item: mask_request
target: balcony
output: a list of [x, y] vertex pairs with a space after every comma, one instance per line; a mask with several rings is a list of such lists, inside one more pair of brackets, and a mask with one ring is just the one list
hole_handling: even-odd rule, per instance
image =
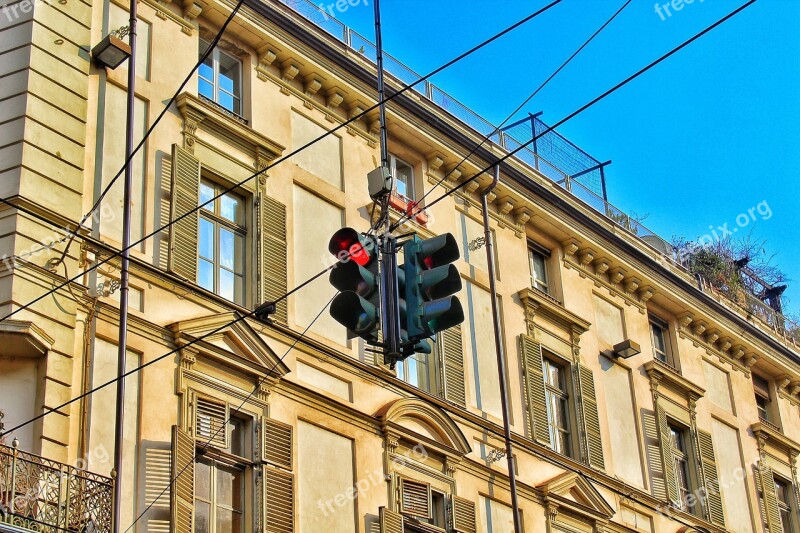
[[0, 445], [0, 531], [4, 530], [3, 525], [39, 532], [83, 532], [87, 531], [106, 533], [111, 531], [113, 491], [113, 480], [78, 468], [20, 451], [15, 447]]

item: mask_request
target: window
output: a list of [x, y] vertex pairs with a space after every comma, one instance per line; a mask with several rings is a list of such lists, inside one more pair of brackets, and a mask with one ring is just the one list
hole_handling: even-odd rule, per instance
[[395, 156], [390, 154], [390, 167], [391, 173], [395, 180], [395, 189], [398, 194], [406, 199], [415, 200], [414, 181], [414, 176], [413, 167]]
[[567, 388], [567, 379], [565, 367], [545, 358], [543, 364], [547, 412], [550, 440], [555, 451], [571, 457], [572, 450], [570, 433], [569, 396]]
[[770, 423], [774, 423], [770, 414], [771, 396], [768, 381], [760, 376], [753, 374], [753, 384], [756, 403], [759, 419]]
[[792, 501], [793, 495], [793, 488], [791, 484], [775, 478], [775, 486], [777, 501], [784, 533], [795, 531], [794, 526]]
[[246, 479], [253, 463], [245, 457], [253, 455], [249, 451], [252, 440], [252, 421], [232, 416], [228, 423], [229, 446], [224, 449], [210, 448], [198, 448], [195, 470], [195, 533], [241, 533], [246, 531], [245, 517], [246, 507]]
[[[218, 104], [224, 108], [236, 114], [241, 114], [241, 81], [242, 65], [241, 61], [216, 47], [209, 55], [199, 69], [199, 94]], [[200, 57], [204, 54], [209, 46], [207, 42], [200, 40]]]
[[668, 326], [666, 322], [652, 315], [649, 315], [650, 328], [651, 332], [651, 337], [654, 354], [656, 359], [671, 366], [675, 366], [672, 354]]
[[674, 467], [674, 471], [679, 494], [679, 500], [677, 503], [682, 510], [695, 513], [696, 498], [692, 493], [691, 486], [690, 467], [687, 442], [687, 431], [679, 426], [669, 425], [670, 434], [671, 448]]
[[414, 481], [407, 479], [401, 479], [401, 507], [400, 512], [410, 518], [408, 524], [412, 526], [416, 523], [433, 525], [442, 528], [447, 528], [446, 505], [446, 494], [433, 488], [427, 483]]
[[398, 378], [412, 385], [413, 386], [432, 393], [436, 392], [436, 379], [435, 374], [436, 358], [431, 355], [420, 353], [416, 353], [399, 363], [396, 368]]
[[[197, 281], [200, 286], [238, 304], [244, 305], [244, 274], [246, 229], [245, 224], [245, 202], [242, 196], [230, 192], [201, 207], [198, 228], [198, 260]], [[225, 188], [204, 178], [200, 184], [199, 204], [202, 205], [221, 193]]]
[[530, 266], [531, 283], [531, 287], [545, 293], [549, 294], [549, 289], [546, 262], [550, 253], [533, 243], [529, 243], [528, 250]]

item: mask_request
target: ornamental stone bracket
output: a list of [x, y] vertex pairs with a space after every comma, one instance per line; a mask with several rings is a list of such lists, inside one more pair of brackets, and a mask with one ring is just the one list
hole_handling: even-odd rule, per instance
[[779, 396], [787, 400], [796, 405], [800, 405], [800, 380], [787, 374], [783, 374], [777, 378], [776, 382]]
[[737, 370], [749, 375], [750, 369], [758, 359], [758, 355], [747, 352], [747, 348], [738, 344], [734, 344], [733, 340], [718, 328], [708, 324], [705, 320], [696, 318], [692, 313], [687, 312], [677, 315], [679, 336], [691, 340], [694, 346], [705, 349], [707, 354], [717, 358], [721, 363], [726, 364]]
[[641, 278], [630, 273], [623, 267], [614, 265], [612, 260], [598, 254], [592, 247], [582, 246], [578, 239], [570, 239], [562, 243], [564, 267], [576, 269], [581, 277], [591, 279], [597, 287], [603, 287], [613, 294], [620, 297], [626, 304], [637, 308], [641, 314], [646, 314], [646, 302], [654, 295], [654, 289], [647, 284], [646, 289], [640, 289], [643, 285]]
[[263, 45], [257, 50], [258, 60], [255, 70], [256, 70], [258, 79], [262, 81], [267, 81], [269, 78], [268, 74], [269, 72], [269, 68], [277, 58], [278, 51], [272, 45]]

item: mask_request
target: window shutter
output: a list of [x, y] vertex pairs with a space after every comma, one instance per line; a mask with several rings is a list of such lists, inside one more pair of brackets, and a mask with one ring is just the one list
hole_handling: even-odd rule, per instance
[[265, 533], [294, 533], [294, 497], [293, 474], [270, 466], [264, 466], [265, 488], [266, 492], [265, 503]]
[[586, 459], [589, 465], [593, 467], [601, 470], [605, 469], [600, 426], [593, 373], [589, 368], [583, 365], [578, 365], [580, 385], [583, 420], [585, 428], [586, 443], [587, 455]]
[[195, 420], [194, 429], [195, 439], [202, 442], [204, 446], [207, 444], [222, 449], [227, 448], [227, 431], [228, 411], [227, 404], [223, 403], [214, 402], [204, 398], [195, 397]]
[[667, 417], [665, 411], [660, 407], [656, 407], [656, 412], [659, 431], [659, 438], [667, 496], [667, 501], [672, 502], [677, 502], [679, 498], [677, 482], [674, 467], [674, 461], [671, 446], [671, 436]]
[[173, 223], [170, 227], [170, 242], [169, 265], [170, 271], [194, 283], [197, 279], [197, 248], [199, 215], [196, 209], [198, 205], [200, 173], [201, 168], [199, 159], [189, 152], [173, 143], [172, 154], [172, 178], [170, 219]]
[[160, 231], [157, 237], [157, 247], [158, 253], [157, 266], [165, 271], [169, 270], [169, 256], [171, 228], [169, 225], [172, 209], [171, 195], [172, 179], [172, 161], [167, 154], [161, 154], [161, 174], [160, 185], [156, 191], [158, 206], [158, 227], [167, 229]]
[[456, 533], [476, 533], [475, 503], [464, 498], [453, 496], [451, 507], [453, 528]]
[[711, 521], [715, 524], [724, 526], [724, 513], [719, 484], [719, 480], [711, 434], [702, 430], [698, 430], [698, 443], [701, 459], [701, 464], [706, 486], [706, 503]]
[[402, 515], [391, 511], [384, 507], [379, 507], [380, 533], [404, 533], [404, 521]]
[[[260, 303], [274, 301], [284, 296], [287, 292], [288, 283], [287, 278], [286, 209], [285, 205], [263, 193], [260, 197], [259, 207], [260, 257], [260, 267], [258, 271], [260, 282]], [[272, 315], [275, 320], [284, 324], [288, 323], [287, 303], [285, 299], [277, 304], [276, 313]]]
[[292, 426], [270, 419], [264, 419], [264, 457], [267, 463], [263, 468], [265, 491], [265, 533], [294, 533], [294, 475], [291, 471], [293, 466], [293, 451]]
[[174, 481], [171, 488], [171, 533], [194, 533], [194, 513], [195, 441], [188, 432], [183, 431], [177, 426], [173, 426], [172, 439], [172, 463], [171, 476]]
[[520, 339], [524, 370], [524, 381], [527, 405], [526, 410], [530, 433], [535, 439], [549, 446], [551, 445], [548, 423], [546, 400], [542, 366], [543, 362], [542, 357], [541, 345], [531, 337], [523, 334]]
[[764, 461], [759, 461], [759, 471], [761, 483], [762, 498], [763, 500], [766, 522], [770, 533], [782, 533], [782, 528], [781, 516], [778, 503], [773, 472], [771, 468], [766, 465]]
[[659, 436], [657, 417], [653, 414], [643, 413], [643, 427], [646, 444], [646, 454], [650, 472], [650, 477], [653, 496], [660, 501], [667, 501], [667, 495]]
[[265, 438], [264, 456], [268, 463], [290, 470], [292, 469], [292, 426], [270, 419], [266, 419], [264, 432]]
[[401, 500], [400, 513], [407, 514], [416, 517], [428, 519], [431, 518], [431, 508], [430, 504], [431, 498], [431, 492], [430, 485], [426, 483], [416, 482], [401, 478], [400, 482], [401, 488]]
[[445, 399], [463, 407], [466, 406], [466, 402], [464, 368], [464, 359], [462, 337], [462, 327], [459, 325], [445, 330], [440, 333], [442, 337], [444, 386], [443, 389]]

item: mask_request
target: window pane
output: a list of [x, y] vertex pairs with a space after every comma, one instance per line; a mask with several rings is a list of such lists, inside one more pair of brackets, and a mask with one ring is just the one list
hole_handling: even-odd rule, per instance
[[217, 510], [217, 528], [215, 533], [231, 533], [234, 531], [233, 524], [233, 514], [230, 510], [219, 508]]
[[412, 385], [417, 387], [419, 386], [417, 362], [415, 358], [412, 357], [407, 359], [408, 373], [408, 378], [407, 382]]
[[200, 258], [198, 262], [198, 285], [210, 291], [214, 291], [214, 269], [213, 264]]
[[234, 233], [229, 230], [220, 227], [220, 254], [219, 258], [220, 262], [220, 266], [226, 269], [232, 270], [234, 269], [236, 256], [235, 252]]
[[547, 365], [547, 383], [555, 387], [561, 388], [561, 373], [560, 368], [548, 362]]
[[220, 269], [219, 274], [220, 280], [219, 295], [231, 301], [235, 301], [235, 285], [234, 274], [228, 270]]
[[214, 101], [214, 94], [213, 85], [208, 81], [207, 81], [201, 77], [198, 81], [198, 93], [202, 96]]
[[243, 208], [241, 198], [231, 194], [227, 194], [221, 197], [221, 216], [226, 219], [238, 224], [242, 224], [243, 217], [242, 214]]
[[210, 221], [200, 217], [199, 226], [198, 251], [200, 257], [212, 261], [214, 260], [214, 224]]
[[199, 201], [198, 205], [204, 205], [204, 209], [206, 209], [213, 212], [214, 208], [214, 204], [213, 203], [206, 205], [205, 204], [211, 200], [215, 196], [215, 192], [214, 187], [210, 184], [206, 182], [201, 182], [200, 186], [199, 195]]
[[210, 531], [209, 527], [210, 513], [210, 506], [208, 503], [200, 502], [195, 502], [195, 533], [209, 533]]
[[222, 468], [218, 468], [217, 473], [217, 484], [216, 504], [228, 507], [233, 506], [236, 477], [234, 473]]
[[196, 497], [208, 500], [210, 497], [210, 468], [208, 464], [202, 463], [196, 463], [195, 471], [196, 481]]
[[222, 89], [226, 91], [237, 95], [241, 93], [239, 85], [241, 63], [236, 59], [221, 52], [219, 54], [219, 84]]
[[216, 100], [218, 104], [227, 109], [235, 112], [234, 103], [234, 99], [230, 94], [220, 91]]

